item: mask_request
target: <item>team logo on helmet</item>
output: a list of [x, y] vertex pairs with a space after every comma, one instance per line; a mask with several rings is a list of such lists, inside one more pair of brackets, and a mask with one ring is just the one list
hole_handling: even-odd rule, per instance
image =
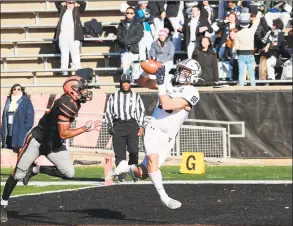
[[199, 77], [201, 74], [201, 67], [199, 63], [195, 60], [191, 59], [186, 59], [178, 64], [175, 72], [173, 80], [175, 83], [176, 84], [190, 84], [192, 85], [197, 83], [200, 78]]
[[84, 79], [78, 76], [71, 76], [64, 82], [63, 87], [64, 93], [70, 95], [73, 100], [76, 100], [81, 102], [82, 103], [92, 100], [92, 92], [87, 90], [87, 85]]

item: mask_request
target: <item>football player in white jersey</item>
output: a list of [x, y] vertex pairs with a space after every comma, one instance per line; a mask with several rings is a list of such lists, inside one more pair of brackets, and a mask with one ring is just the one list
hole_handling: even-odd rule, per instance
[[156, 80], [150, 79], [146, 74], [142, 74], [138, 81], [139, 85], [145, 87], [152, 89], [158, 89], [159, 98], [158, 103], [153, 112], [150, 122], [146, 125], [144, 137], [143, 136], [144, 150], [146, 155], [143, 161], [140, 165], [134, 165], [128, 166], [127, 161], [121, 161], [114, 171], [114, 177], [122, 173], [128, 173], [132, 176], [134, 180], [138, 178], [143, 179], [150, 177], [164, 205], [171, 209], [176, 209], [181, 207], [181, 203], [178, 201], [171, 198], [167, 195], [163, 186], [162, 177], [160, 168], [164, 163], [175, 143], [176, 136], [179, 131], [181, 126], [188, 117], [188, 115], [192, 108], [199, 100], [199, 94], [197, 90], [193, 85], [197, 82], [201, 73], [201, 67], [197, 61], [191, 59], [187, 59], [179, 63], [171, 80], [165, 79], [165, 67], [160, 68], [156, 73]]

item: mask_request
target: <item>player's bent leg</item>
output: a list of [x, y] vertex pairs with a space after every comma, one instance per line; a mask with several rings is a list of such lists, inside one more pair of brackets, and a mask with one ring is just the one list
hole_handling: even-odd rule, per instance
[[53, 152], [47, 155], [47, 158], [56, 166], [41, 166], [40, 169], [40, 173], [43, 173], [48, 175], [53, 176], [64, 178], [70, 178], [74, 177], [75, 173], [75, 170], [73, 164], [73, 160], [72, 162], [69, 152], [66, 150], [62, 150], [64, 151], [54, 152]]
[[1, 201], [1, 222], [5, 222], [8, 220], [7, 215], [7, 211], [6, 206], [8, 205], [8, 201], [10, 196], [14, 189], [18, 181], [22, 179], [26, 176], [27, 171], [32, 164], [39, 155], [39, 143], [33, 138], [31, 134], [29, 134], [26, 138], [24, 146], [21, 148], [17, 161], [16, 166], [12, 174], [8, 178], [4, 187], [2, 196]]

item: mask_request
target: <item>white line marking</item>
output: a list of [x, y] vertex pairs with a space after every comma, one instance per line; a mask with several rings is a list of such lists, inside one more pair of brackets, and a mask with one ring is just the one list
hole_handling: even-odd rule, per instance
[[[292, 180], [189, 180], [171, 180], [167, 181], [163, 181], [164, 184], [292, 184]], [[104, 182], [86, 181], [49, 181], [51, 182], [45, 181], [31, 181], [33, 182], [29, 182], [28, 186], [57, 186], [82, 185], [87, 186], [85, 185], [94, 186], [100, 186], [104, 185]], [[152, 182], [150, 181], [140, 181], [136, 182], [128, 181], [127, 182], [119, 183], [115, 183], [112, 185], [133, 185], [137, 184], [139, 185], [148, 184], [152, 184]], [[22, 182], [20, 180], [17, 185], [19, 186], [24, 186]], [[5, 182], [1, 182], [1, 186], [5, 186]]]
[[[33, 181], [35, 182], [30, 182], [28, 186], [39, 186], [62, 185], [82, 185], [86, 186], [87, 184], [87, 187], [68, 189], [49, 191], [35, 193], [16, 195], [15, 195], [10, 198], [15, 198], [19, 197], [39, 195], [57, 193], [62, 192], [82, 190], [91, 188], [100, 187], [105, 187], [104, 182], [91, 182], [93, 181], [73, 182], [75, 181], [67, 182], [62, 181], [60, 182], [42, 182]], [[162, 183], [167, 184], [195, 184], [193, 185], [200, 184], [223, 184], [221, 185], [230, 184], [280, 184], [278, 185], [292, 184], [292, 181], [288, 180], [223, 180], [213, 181], [209, 180], [205, 181], [177, 181], [173, 180], [175, 181], [165, 181]], [[153, 183], [150, 181], [139, 181], [137, 182], [129, 182], [117, 183], [113, 183], [113, 185], [148, 185]], [[1, 182], [1, 186], [2, 185], [6, 184]], [[20, 186], [24, 184], [20, 183]]]
[[62, 192], [73, 191], [82, 190], [90, 188], [93, 188], [93, 186], [89, 186], [87, 187], [78, 188], [70, 189], [57, 190], [53, 191], [48, 191], [36, 193], [24, 194], [11, 196], [11, 198], [14, 198], [28, 196], [33, 196], [37, 195], [35, 196], [46, 194], [57, 193]]

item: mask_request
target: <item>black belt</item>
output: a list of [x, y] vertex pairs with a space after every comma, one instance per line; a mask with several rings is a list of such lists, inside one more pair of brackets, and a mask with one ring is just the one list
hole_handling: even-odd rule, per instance
[[126, 120], [118, 119], [114, 119], [114, 123], [134, 123], [135, 122], [136, 124], [136, 120], [134, 119]]

